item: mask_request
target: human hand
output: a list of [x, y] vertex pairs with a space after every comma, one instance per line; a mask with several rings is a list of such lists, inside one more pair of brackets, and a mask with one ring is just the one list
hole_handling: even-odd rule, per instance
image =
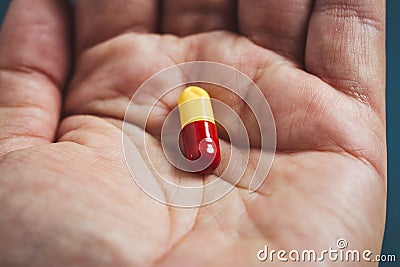
[[[345, 237], [352, 249], [370, 249], [379, 254], [384, 228], [386, 184], [385, 118], [384, 96], [385, 76], [385, 7], [383, 1], [317, 0], [313, 6], [311, 0], [283, 1], [239, 1], [237, 11], [232, 1], [164, 1], [162, 10], [154, 0], [77, 1], [74, 11], [75, 28], [70, 39], [71, 19], [67, 6], [51, 0], [29, 1], [14, 0], [0, 34], [0, 260], [0, 266], [70, 266], [141, 266], [212, 265], [243, 266], [259, 264], [255, 253], [266, 244], [273, 249], [324, 249], [335, 244], [338, 238]], [[195, 209], [170, 208], [151, 199], [135, 185], [124, 163], [121, 141], [122, 120], [130, 98], [138, 87], [155, 72], [178, 63], [196, 60], [216, 61], [235, 67], [254, 80], [268, 100], [275, 118], [277, 134], [277, 151], [270, 173], [256, 194], [247, 194], [246, 176], [230, 194], [215, 203]], [[150, 144], [159, 157], [157, 161], [168, 176], [185, 179], [185, 173], [177, 173], [162, 156], [160, 143], [157, 138], [163, 119], [176, 104], [176, 99], [166, 99], [147, 129]], [[259, 153], [255, 140], [251, 153], [255, 156]], [[136, 128], [130, 135], [133, 139], [142, 129]], [[223, 99], [217, 92], [209, 91], [212, 97]], [[182, 36], [160, 35], [156, 31]], [[66, 116], [60, 118], [61, 108]], [[230, 144], [222, 140], [222, 147]], [[155, 101], [149, 96], [149, 104]]]

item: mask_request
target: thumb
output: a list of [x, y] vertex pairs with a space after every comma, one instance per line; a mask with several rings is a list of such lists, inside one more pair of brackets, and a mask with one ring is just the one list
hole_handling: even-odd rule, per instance
[[68, 9], [67, 1], [42, 0], [34, 1], [16, 0], [12, 2], [0, 33], [0, 156], [15, 150], [36, 145], [52, 142], [59, 119], [61, 100], [60, 89], [64, 87], [69, 66]]

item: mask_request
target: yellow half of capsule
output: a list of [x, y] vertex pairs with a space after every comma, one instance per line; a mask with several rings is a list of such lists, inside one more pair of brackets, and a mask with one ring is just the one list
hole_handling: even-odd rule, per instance
[[203, 120], [208, 121], [215, 123], [212, 107], [209, 94], [203, 89], [199, 87], [195, 86], [190, 86], [186, 88], [181, 94], [178, 101], [178, 107], [180, 115], [181, 123], [182, 128], [190, 123]]

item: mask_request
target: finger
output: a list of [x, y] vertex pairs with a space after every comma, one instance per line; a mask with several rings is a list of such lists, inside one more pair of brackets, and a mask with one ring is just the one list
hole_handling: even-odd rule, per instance
[[308, 20], [312, 6], [312, 0], [271, 0], [267, 1], [259, 0], [248, 1], [243, 0], [239, 0], [238, 17], [239, 31], [250, 38], [255, 43], [279, 53], [297, 62], [303, 63], [304, 59], [304, 51]]
[[151, 32], [157, 30], [158, 18], [158, 9], [157, 0], [116, 0], [112, 1], [106, 0], [81, 0], [76, 2], [75, 9], [76, 40], [78, 52], [122, 33], [131, 31], [140, 32]]
[[[66, 114], [91, 114], [103, 117], [111, 117], [141, 126], [146, 125], [146, 130], [155, 135], [160, 135], [163, 124], [171, 110], [176, 107], [179, 92], [165, 95], [162, 91], [163, 86], [157, 86], [129, 102], [136, 91], [148, 77], [165, 68], [187, 61], [214, 61], [228, 65], [239, 70], [255, 81], [269, 103], [276, 124], [277, 150], [281, 152], [306, 150], [335, 151], [345, 150], [353, 153], [357, 157], [370, 159], [381, 173], [384, 169], [382, 159], [384, 151], [381, 146], [384, 142], [384, 132], [375, 113], [365, 106], [347, 97], [313, 75], [296, 68], [284, 58], [271, 51], [263, 49], [247, 39], [228, 32], [216, 32], [209, 34], [200, 34], [182, 38], [165, 35], [160, 37], [153, 35], [125, 35], [104, 46], [97, 47], [84, 55], [81, 60], [86, 65], [81, 67], [81, 75], [75, 77], [71, 85], [65, 106]], [[204, 87], [212, 97], [229, 105], [244, 122], [251, 144], [256, 147], [260, 146], [259, 124], [254, 118], [240, 97], [226, 93], [226, 89], [208, 85]], [[167, 76], [158, 80], [167, 83], [171, 82]], [[121, 50], [125, 53], [116, 53]], [[153, 113], [148, 113], [151, 108]]]
[[306, 51], [306, 70], [318, 76], [339, 90], [357, 99], [370, 104], [383, 115], [384, 109], [385, 65], [385, 0], [354, 1], [334, 0], [316, 0], [310, 21]]
[[175, 34], [181, 36], [207, 31], [220, 30], [235, 30], [236, 22], [236, 0], [199, 0], [195, 1], [189, 0], [163, 0], [163, 17], [162, 30], [163, 32]]
[[67, 2], [48, 0], [29, 1], [21, 0], [15, 0], [11, 4], [0, 34], [0, 155], [22, 148], [52, 142], [59, 118], [60, 102], [60, 89], [64, 87], [69, 66], [68, 9]]

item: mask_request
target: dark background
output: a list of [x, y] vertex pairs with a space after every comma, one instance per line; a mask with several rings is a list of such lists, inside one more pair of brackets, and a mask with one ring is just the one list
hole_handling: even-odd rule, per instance
[[[381, 263], [380, 266], [391, 267], [397, 266], [400, 261], [400, 169], [400, 105], [396, 102], [400, 100], [400, 78], [397, 73], [400, 68], [400, 31], [395, 30], [400, 27], [400, 1], [396, 0], [387, 0], [387, 92], [387, 133], [388, 155], [388, 185], [387, 218], [386, 228], [382, 254], [395, 254], [397, 263]], [[0, 26], [6, 11], [10, 0], [0, 0]]]

